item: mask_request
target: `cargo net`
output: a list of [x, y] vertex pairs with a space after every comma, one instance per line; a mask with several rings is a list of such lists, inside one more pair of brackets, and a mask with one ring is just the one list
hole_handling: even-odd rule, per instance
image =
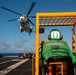
[[60, 17], [56, 16], [58, 17], [54, 16], [40, 16], [39, 19], [39, 24], [40, 26], [44, 26], [48, 25], [49, 27], [49, 25], [56, 26], [64, 25], [64, 26], [68, 25], [66, 26], [70, 25], [74, 25], [76, 22], [76, 17], [67, 16], [69, 17], [63, 16], [65, 17], [61, 16], [62, 17], [58, 16]]

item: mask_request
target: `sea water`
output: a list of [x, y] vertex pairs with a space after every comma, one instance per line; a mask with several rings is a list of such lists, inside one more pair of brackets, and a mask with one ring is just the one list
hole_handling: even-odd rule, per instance
[[2, 56], [18, 56], [22, 53], [0, 53]]

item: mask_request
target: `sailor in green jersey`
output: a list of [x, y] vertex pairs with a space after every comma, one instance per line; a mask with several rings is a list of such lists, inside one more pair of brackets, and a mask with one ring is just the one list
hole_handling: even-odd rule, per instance
[[67, 43], [62, 40], [63, 36], [62, 36], [60, 31], [57, 29], [53, 29], [50, 33], [48, 37], [49, 41], [47, 41], [47, 42], [43, 44], [41, 52], [41, 59], [44, 59], [44, 65], [48, 64], [47, 63], [47, 61], [50, 57], [57, 56], [55, 57], [59, 56], [63, 56], [61, 57], [66, 56], [70, 56], [72, 60], [72, 63], [75, 64], [76, 62], [76, 60], [72, 53], [72, 52], [70, 48]]

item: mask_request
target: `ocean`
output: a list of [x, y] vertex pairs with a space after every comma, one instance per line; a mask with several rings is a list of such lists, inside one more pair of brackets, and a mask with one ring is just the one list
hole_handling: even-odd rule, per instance
[[22, 53], [0, 53], [0, 55], [5, 56], [3, 57], [8, 56], [18, 56]]

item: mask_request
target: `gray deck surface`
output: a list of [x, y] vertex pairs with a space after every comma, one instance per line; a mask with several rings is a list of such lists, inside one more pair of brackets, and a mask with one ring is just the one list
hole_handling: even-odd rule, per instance
[[[4, 75], [32, 75], [32, 60], [30, 58], [29, 60], [20, 65], [14, 69]], [[0, 71], [1, 71], [10, 66], [14, 64], [20, 62], [18, 61], [9, 61], [9, 60], [13, 59], [12, 60], [16, 58], [17, 59], [20, 60], [19, 58], [15, 57], [15, 58], [10, 58], [6, 57], [8, 58], [0, 58]], [[21, 60], [25, 60], [23, 59], [21, 59]], [[8, 61], [10, 62], [5, 62]], [[6, 63], [3, 63], [4, 62]]]

